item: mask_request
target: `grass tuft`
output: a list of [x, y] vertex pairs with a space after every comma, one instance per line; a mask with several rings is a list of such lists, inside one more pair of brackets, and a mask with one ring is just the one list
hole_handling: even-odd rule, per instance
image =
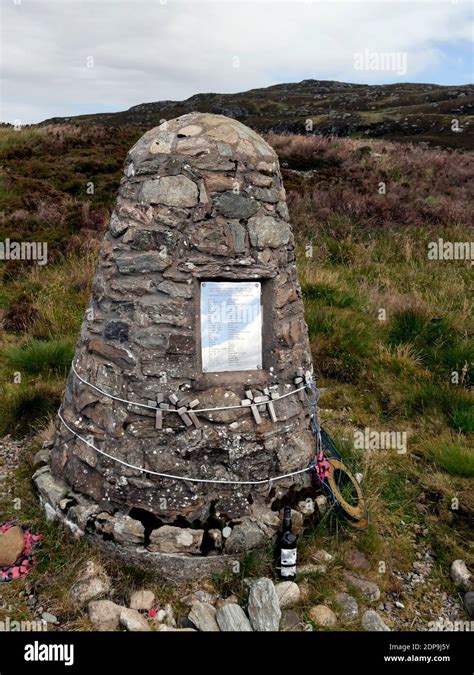
[[70, 366], [74, 353], [73, 345], [69, 341], [63, 340], [54, 340], [48, 341], [32, 340], [20, 346], [13, 346], [7, 349], [5, 353], [5, 357], [7, 365], [18, 371], [30, 374], [66, 373]]
[[41, 425], [45, 424], [50, 416], [56, 413], [61, 401], [62, 384], [49, 382], [47, 383], [40, 383], [16, 385], [9, 385], [5, 390], [2, 397], [2, 405], [0, 409], [0, 436], [10, 433], [14, 437], [19, 438], [37, 431]]
[[474, 451], [463, 443], [461, 439], [455, 440], [448, 436], [443, 436], [439, 438], [431, 438], [423, 442], [421, 446], [428, 457], [438, 468], [443, 470], [452, 475], [461, 476], [471, 479], [474, 475]]

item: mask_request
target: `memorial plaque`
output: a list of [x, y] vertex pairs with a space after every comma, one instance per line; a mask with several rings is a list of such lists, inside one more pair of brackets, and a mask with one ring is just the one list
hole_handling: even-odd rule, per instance
[[256, 370], [262, 368], [262, 325], [261, 282], [201, 282], [201, 334], [202, 366], [203, 372], [214, 372]]

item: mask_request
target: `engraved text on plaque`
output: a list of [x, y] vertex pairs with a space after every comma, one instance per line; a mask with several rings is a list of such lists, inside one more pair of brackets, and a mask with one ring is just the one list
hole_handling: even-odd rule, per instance
[[204, 372], [215, 372], [253, 370], [262, 369], [262, 324], [261, 283], [252, 281], [240, 282], [207, 282], [201, 282], [201, 333], [202, 367]]

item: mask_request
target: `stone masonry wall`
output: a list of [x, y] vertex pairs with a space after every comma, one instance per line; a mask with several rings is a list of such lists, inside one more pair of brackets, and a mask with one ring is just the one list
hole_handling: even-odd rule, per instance
[[[79, 336], [74, 363], [81, 377], [109, 394], [143, 404], [174, 393], [182, 403], [199, 398], [199, 408], [239, 404], [250, 388], [256, 397], [268, 391], [283, 394], [296, 387], [294, 380], [298, 369], [311, 370], [311, 360], [300, 289], [296, 275], [294, 244], [276, 153], [257, 134], [238, 122], [218, 115], [192, 113], [166, 123], [146, 133], [129, 152], [115, 208], [100, 253], [90, 304]], [[83, 510], [78, 528], [122, 545], [141, 545], [158, 552], [197, 555], [243, 550], [274, 534], [279, 525], [270, 504], [291, 486], [301, 488], [309, 484], [306, 475], [264, 486], [229, 486], [164, 479], [122, 466], [79, 440], [59, 421], [50, 460], [51, 478], [75, 496], [66, 509], [70, 521], [80, 500]], [[277, 421], [272, 423], [265, 404], [259, 407], [262, 422], [257, 425], [249, 408], [198, 414], [202, 427], [185, 427], [179, 414], [163, 414], [163, 430], [155, 429], [155, 411], [115, 401], [83, 383], [70, 372], [61, 412], [68, 426], [113, 457], [149, 470], [206, 479], [259, 480], [306, 467], [313, 448], [306, 403], [296, 394], [273, 402]], [[203, 374], [199, 357], [199, 281], [212, 280], [262, 281], [265, 330], [264, 365], [261, 371]], [[234, 533], [224, 543], [218, 536], [224, 526], [247, 525], [245, 543]], [[175, 539], [178, 526], [188, 535], [182, 547]], [[136, 521], [135, 535], [127, 519]], [[122, 537], [116, 523], [124, 521]]]

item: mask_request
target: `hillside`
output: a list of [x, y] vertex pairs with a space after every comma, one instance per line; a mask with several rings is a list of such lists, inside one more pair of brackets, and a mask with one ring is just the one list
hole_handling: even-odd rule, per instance
[[[293, 612], [295, 630], [323, 630], [314, 621], [314, 607], [324, 603], [339, 615], [334, 630], [365, 630], [363, 616], [373, 608], [392, 630], [427, 630], [432, 622], [468, 621], [465, 591], [454, 585], [449, 572], [455, 559], [474, 565], [472, 545], [474, 456], [472, 450], [474, 423], [472, 391], [473, 341], [470, 260], [430, 260], [427, 254], [429, 242], [469, 240], [474, 207], [471, 196], [474, 156], [471, 152], [377, 139], [330, 138], [270, 133], [265, 136], [279, 154], [297, 246], [297, 259], [316, 374], [321, 389], [320, 414], [324, 426], [336, 440], [346, 461], [360, 474], [370, 511], [370, 525], [363, 533], [347, 528], [326, 503], [318, 510], [314, 525], [299, 541], [299, 583], [301, 597]], [[97, 116], [15, 130], [0, 127], [0, 196], [2, 200], [0, 240], [48, 243], [48, 265], [12, 260], [0, 264], [0, 473], [5, 486], [4, 519], [21, 518], [43, 536], [36, 569], [26, 578], [2, 587], [5, 612], [13, 618], [40, 619], [44, 610], [55, 615], [59, 629], [83, 630], [92, 628], [85, 610], [78, 611], [68, 592], [88, 560], [101, 561], [91, 544], [65, 536], [57, 523], [47, 521], [31, 485], [36, 453], [50, 436], [89, 294], [100, 242], [108, 225], [128, 148], [160, 117], [145, 119], [137, 108], [133, 124]], [[130, 591], [151, 586], [161, 607], [169, 602], [180, 626], [189, 611], [181, 599], [196, 587], [171, 588], [132, 569], [102, 560], [112, 580], [115, 601], [126, 603]], [[248, 576], [275, 576], [274, 563], [269, 555], [262, 559], [249, 557], [239, 574], [204, 580], [198, 586], [224, 598], [233, 595], [244, 605]], [[393, 449], [356, 449], [355, 432], [367, 430], [407, 434], [407, 453], [399, 454]], [[346, 620], [335, 599], [338, 592], [354, 594], [359, 607], [351, 621]], [[364, 577], [379, 599], [370, 601], [347, 581], [347, 569]], [[343, 85], [337, 85], [340, 100], [349, 95]]]
[[[303, 134], [307, 120], [312, 119], [313, 129], [317, 134], [421, 142], [441, 147], [474, 148], [474, 85], [442, 86], [431, 84], [413, 84], [367, 85], [308, 79], [299, 83], [281, 84], [234, 94], [203, 93], [194, 95], [184, 101], [160, 101], [136, 105], [123, 112], [91, 114], [68, 118], [54, 118], [44, 121], [42, 125], [59, 123], [102, 124], [110, 126], [136, 125], [150, 128], [159, 124], [160, 120], [173, 118], [186, 113], [197, 111], [221, 114], [237, 119], [260, 132]], [[461, 131], [452, 131], [452, 119], [458, 120]]]

